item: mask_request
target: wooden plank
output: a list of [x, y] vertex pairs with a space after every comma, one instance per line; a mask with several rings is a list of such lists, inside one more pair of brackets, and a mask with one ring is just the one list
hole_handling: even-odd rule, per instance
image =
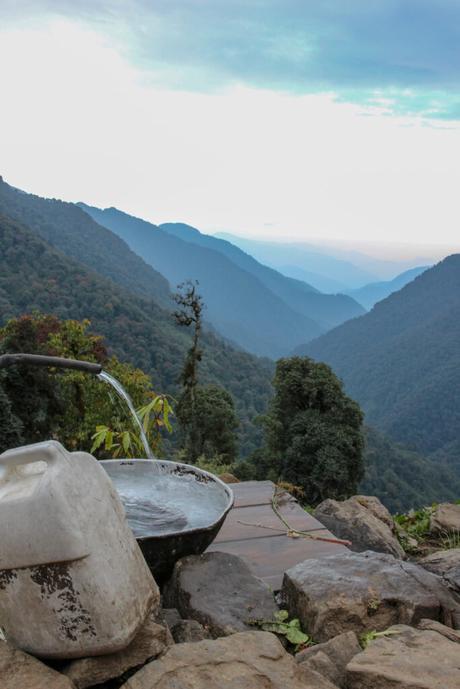
[[[216, 543], [239, 540], [272, 537], [284, 534], [288, 529], [275, 513], [270, 505], [261, 505], [242, 507], [231, 510], [214, 542]], [[324, 529], [323, 525], [311, 515], [306, 512], [294, 500], [278, 506], [280, 511], [292, 528], [304, 531], [312, 531]], [[278, 530], [272, 531], [268, 528], [260, 528], [258, 524]]]
[[[274, 591], [281, 588], [284, 572], [295, 565], [307, 559], [322, 557], [348, 551], [344, 546], [306, 538], [300, 538], [294, 539], [287, 536], [277, 536], [271, 537], [218, 543], [214, 542], [207, 551], [218, 551], [234, 554], [242, 558], [248, 565], [255, 575], [268, 582]], [[313, 533], [317, 536], [333, 537], [331, 533], [325, 529]]]
[[270, 481], [248, 481], [246, 482], [236, 483], [229, 486], [233, 491], [235, 500], [234, 504], [234, 508], [252, 505], [270, 504], [276, 486]]

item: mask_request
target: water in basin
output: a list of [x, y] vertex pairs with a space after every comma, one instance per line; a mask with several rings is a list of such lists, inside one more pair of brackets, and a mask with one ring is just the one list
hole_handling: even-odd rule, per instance
[[207, 527], [217, 521], [228, 503], [228, 497], [219, 483], [198, 481], [195, 474], [182, 474], [160, 473], [150, 463], [144, 462], [136, 464], [135, 462], [126, 465], [114, 463], [103, 462], [105, 469], [112, 480], [123, 502], [128, 522], [136, 537], [139, 538], [178, 532]]

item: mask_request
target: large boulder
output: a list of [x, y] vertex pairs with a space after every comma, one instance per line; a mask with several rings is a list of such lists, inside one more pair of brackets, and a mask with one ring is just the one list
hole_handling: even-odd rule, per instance
[[460, 685], [460, 644], [435, 631], [429, 630], [420, 630], [404, 625], [397, 625], [390, 628], [387, 635], [370, 642], [365, 650], [351, 660], [347, 667], [347, 689], [458, 689]]
[[324, 643], [314, 645], [298, 653], [295, 657], [296, 661], [302, 664], [302, 668], [309, 668], [325, 677], [330, 681], [340, 687], [344, 686], [346, 666], [355, 655], [361, 652], [362, 650], [355, 632], [345, 632]]
[[442, 535], [448, 535], [449, 533], [460, 534], [460, 504], [443, 503], [438, 505], [432, 514], [430, 524], [430, 528], [431, 532]]
[[446, 581], [447, 585], [460, 594], [460, 548], [456, 548], [451, 550], [439, 551], [428, 556], [419, 561], [420, 565], [429, 571], [441, 576]]
[[443, 583], [439, 577], [414, 564], [398, 560], [390, 555], [368, 551], [364, 553], [342, 553], [318, 559], [309, 559], [286, 571], [283, 583], [282, 596], [291, 616], [300, 618], [303, 628], [317, 641], [325, 641], [346, 631], [363, 632], [373, 630], [383, 630], [394, 623], [415, 624], [422, 618], [429, 618], [443, 622], [452, 628], [460, 623], [460, 600]]
[[128, 671], [141, 666], [149, 660], [157, 657], [170, 645], [168, 632], [167, 628], [156, 624], [151, 617], [138, 633], [132, 642], [123, 650], [116, 653], [73, 660], [63, 669], [63, 673], [71, 680], [76, 689], [84, 689], [103, 683], [110, 679], [119, 677]]
[[246, 564], [237, 556], [220, 552], [212, 552], [197, 556], [189, 556], [177, 561], [172, 576], [164, 591], [164, 601], [166, 606], [175, 607], [184, 619], [194, 619], [206, 628], [214, 638], [253, 628], [249, 622], [254, 619], [271, 620], [277, 609], [273, 594], [270, 589], [264, 582], [253, 575]]
[[334, 686], [314, 673], [308, 678], [301, 668], [283, 648], [276, 636], [267, 632], [253, 631], [214, 640], [205, 640], [195, 643], [184, 643], [173, 646], [160, 658], [145, 666], [123, 685], [121, 689], [326, 689], [334, 689]]
[[6, 642], [0, 640], [0, 685], [1, 689], [76, 689], [70, 679], [50, 668], [46, 665], [33, 657], [15, 648]]
[[315, 509], [314, 516], [339, 538], [349, 540], [351, 544], [350, 549], [357, 552], [369, 550], [391, 554], [399, 558], [404, 558], [404, 551], [397, 538], [393, 520], [389, 512], [376, 497], [368, 496], [354, 496], [344, 501], [339, 501], [328, 499], [324, 501]]

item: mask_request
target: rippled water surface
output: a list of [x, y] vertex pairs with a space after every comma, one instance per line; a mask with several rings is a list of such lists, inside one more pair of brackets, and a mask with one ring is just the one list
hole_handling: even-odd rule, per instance
[[219, 518], [228, 504], [228, 497], [220, 485], [212, 482], [206, 483], [197, 481], [192, 474], [182, 476], [178, 475], [156, 473], [146, 462], [134, 467], [133, 465], [105, 464], [104, 466], [119, 493], [125, 508], [128, 522], [136, 537], [150, 536], [209, 526]]

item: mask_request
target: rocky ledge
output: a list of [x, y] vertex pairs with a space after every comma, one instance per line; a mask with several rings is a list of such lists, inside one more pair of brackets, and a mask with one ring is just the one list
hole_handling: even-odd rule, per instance
[[[275, 595], [238, 557], [219, 552], [184, 558], [176, 564], [173, 575], [164, 588], [161, 609], [152, 614], [131, 644], [122, 653], [47, 664], [0, 640], [0, 689], [231, 689], [459, 689], [460, 680], [460, 548], [430, 554], [417, 562], [404, 561], [391, 517], [375, 497], [357, 496], [342, 503], [327, 501], [317, 508], [317, 517], [339, 536], [354, 540], [353, 551], [305, 561], [285, 572], [282, 590]], [[445, 506], [433, 515], [433, 532], [457, 521], [460, 506]], [[303, 634], [291, 644], [285, 630], [302, 628]]]

